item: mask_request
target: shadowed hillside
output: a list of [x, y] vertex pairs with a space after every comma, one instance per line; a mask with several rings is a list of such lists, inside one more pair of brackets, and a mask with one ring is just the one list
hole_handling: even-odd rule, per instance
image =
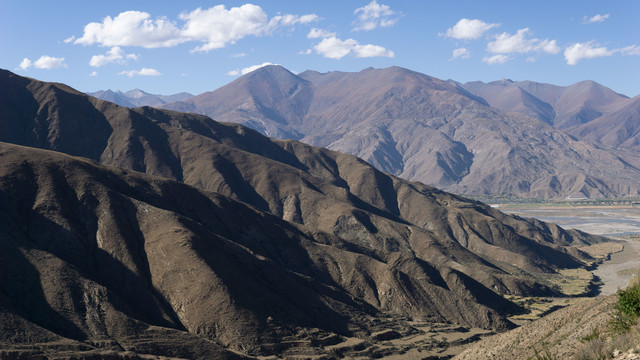
[[[368, 334], [372, 316], [393, 316], [501, 330], [513, 326], [504, 316], [519, 309], [500, 295], [562, 295], [540, 275], [555, 273], [558, 269], [580, 267], [588, 257], [573, 247], [603, 239], [536, 221], [505, 215], [489, 206], [382, 173], [354, 156], [306, 145], [300, 142], [273, 140], [241, 125], [217, 123], [208, 117], [147, 108], [128, 109], [81, 94], [65, 85], [45, 83], [2, 72], [3, 94], [0, 98], [0, 136], [2, 141], [31, 147], [0, 144], [0, 222], [3, 260], [0, 302], [3, 316], [24, 331], [2, 333], [5, 343], [22, 343], [37, 335], [45, 342], [65, 341], [70, 347], [97, 342], [107, 345], [86, 351], [116, 351], [148, 347], [148, 353], [199, 358], [233, 356], [223, 346], [253, 354], [280, 353], [276, 345], [285, 337], [309, 339], [317, 332], [345, 336]], [[102, 164], [60, 153], [92, 159]]]

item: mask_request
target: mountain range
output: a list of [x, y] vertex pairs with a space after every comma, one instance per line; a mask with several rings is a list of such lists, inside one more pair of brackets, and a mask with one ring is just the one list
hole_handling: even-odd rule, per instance
[[95, 92], [89, 92], [87, 94], [100, 99], [112, 102], [121, 106], [130, 107], [130, 108], [144, 106], [157, 106], [172, 102], [181, 101], [193, 97], [193, 95], [185, 92], [183, 92], [171, 95], [163, 95], [151, 94], [138, 89], [134, 89], [126, 92], [107, 90], [102, 90]]
[[244, 124], [266, 135], [282, 139], [296, 139], [306, 143], [356, 155], [381, 170], [411, 180], [415, 180], [456, 193], [470, 195], [504, 195], [541, 198], [597, 198], [639, 195], [640, 162], [634, 150], [625, 146], [636, 144], [638, 124], [638, 98], [630, 99], [594, 82], [586, 81], [567, 87], [525, 81], [517, 82], [506, 80], [486, 84], [479, 82], [463, 84], [441, 80], [402, 68], [368, 69], [355, 73], [306, 71], [296, 75], [280, 66], [266, 66], [243, 76], [219, 89], [165, 105], [160, 108], [203, 114], [218, 120]]
[[[40, 82], [0, 69], [0, 259], [0, 347], [12, 356], [72, 353], [120, 356], [167, 356], [187, 358], [243, 358], [247, 355], [276, 355], [303, 343], [316, 350], [315, 355], [329, 354], [317, 344], [333, 336], [369, 336], [390, 321], [446, 322], [501, 331], [514, 326], [505, 316], [521, 309], [502, 295], [563, 295], [544, 277], [561, 269], [583, 267], [591, 258], [576, 248], [606, 239], [534, 220], [507, 215], [485, 204], [383, 173], [359, 158], [292, 140], [274, 140], [242, 125], [216, 122], [209, 117], [146, 107], [130, 109], [83, 94], [63, 84]], [[431, 96], [452, 96], [460, 105], [487, 106], [447, 83], [431, 80], [438, 90]], [[305, 97], [305, 85], [293, 85], [296, 90], [280, 94], [284, 97]], [[282, 102], [281, 113], [295, 109]], [[433, 113], [447, 110], [436, 106]]]

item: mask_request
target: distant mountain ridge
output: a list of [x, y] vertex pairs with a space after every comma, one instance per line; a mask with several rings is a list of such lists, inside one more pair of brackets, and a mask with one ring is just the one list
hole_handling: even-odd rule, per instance
[[382, 170], [407, 179], [419, 181], [461, 194], [478, 195], [510, 195], [526, 197], [582, 197], [593, 198], [640, 195], [640, 163], [632, 153], [610, 151], [598, 143], [583, 141], [566, 134], [563, 128], [590, 121], [626, 102], [627, 98], [593, 82], [583, 82], [565, 88], [547, 84], [508, 81], [462, 84], [444, 81], [403, 68], [368, 69], [355, 73], [306, 71], [296, 75], [280, 66], [267, 66], [247, 74], [220, 88], [185, 100], [159, 106], [163, 108], [208, 115], [218, 120], [241, 123], [271, 137], [298, 139], [306, 143], [356, 155]]
[[582, 81], [567, 87], [529, 81], [516, 82], [504, 79], [499, 81], [486, 83], [480, 82], [470, 82], [459, 85], [463, 88], [487, 101], [490, 106], [505, 111], [511, 111], [523, 113], [546, 122], [559, 129], [564, 129], [589, 122], [609, 112], [626, 101], [629, 97], [617, 93], [593, 81]]
[[126, 92], [107, 90], [103, 90], [87, 93], [89, 95], [104, 100], [112, 102], [121, 106], [130, 107], [130, 108], [144, 106], [157, 106], [173, 102], [186, 100], [194, 95], [184, 92], [171, 95], [160, 95], [147, 93], [137, 88]]

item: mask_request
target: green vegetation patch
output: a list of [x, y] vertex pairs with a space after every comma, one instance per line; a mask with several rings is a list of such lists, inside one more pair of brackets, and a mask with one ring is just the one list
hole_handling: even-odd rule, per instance
[[589, 271], [582, 268], [576, 269], [560, 269], [557, 274], [549, 275], [548, 280], [554, 285], [564, 294], [568, 296], [578, 296], [587, 294], [590, 290], [590, 286], [594, 279], [594, 275]]
[[636, 280], [634, 284], [623, 290], [619, 290], [617, 294], [618, 300], [614, 307], [615, 311], [613, 322], [614, 331], [625, 332], [638, 322], [638, 317], [640, 317], [640, 281]]

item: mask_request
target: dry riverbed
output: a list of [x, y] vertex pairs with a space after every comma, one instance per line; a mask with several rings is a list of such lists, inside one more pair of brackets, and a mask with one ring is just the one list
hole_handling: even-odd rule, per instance
[[618, 289], [626, 287], [640, 269], [640, 207], [620, 206], [599, 206], [577, 207], [572, 206], [526, 207], [507, 205], [499, 205], [502, 211], [524, 217], [533, 217], [545, 221], [555, 223], [566, 228], [573, 228], [597, 235], [601, 235], [623, 241], [621, 250], [614, 253], [593, 272], [602, 281], [601, 294], [606, 295], [614, 294]]

